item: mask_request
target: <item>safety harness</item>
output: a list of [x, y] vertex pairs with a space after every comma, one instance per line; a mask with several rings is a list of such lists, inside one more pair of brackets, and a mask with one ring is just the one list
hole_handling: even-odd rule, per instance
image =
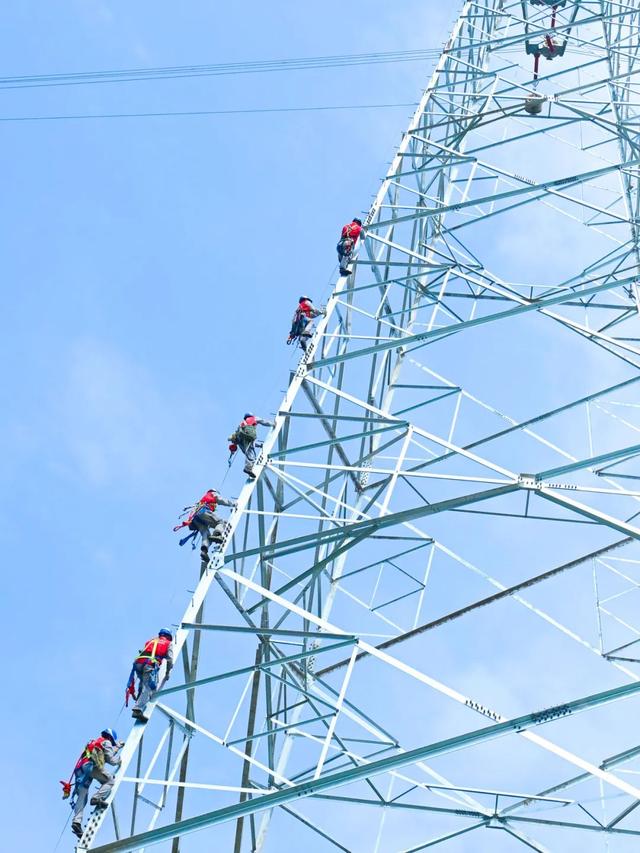
[[193, 540], [192, 545], [192, 551], [197, 546], [195, 541], [199, 531], [192, 525], [193, 520], [198, 511], [203, 508], [200, 502], [193, 506], [184, 508], [182, 516], [187, 512], [189, 512], [188, 517], [180, 523], [173, 527], [173, 531], [175, 532], [187, 526], [191, 532], [186, 536], [179, 540], [179, 545], [181, 546], [185, 545], [188, 541]]
[[137, 701], [139, 693], [136, 691], [135, 676], [135, 664], [131, 670], [125, 691], [125, 707], [128, 707], [129, 698], [131, 698], [134, 702]]
[[125, 690], [125, 707], [128, 707], [129, 697], [136, 701], [139, 695], [139, 691], [136, 692], [135, 679], [136, 672], [135, 669], [137, 663], [145, 662], [145, 666], [150, 667], [149, 680], [149, 686], [152, 691], [157, 690], [158, 680], [158, 674], [161, 662], [166, 656], [166, 652], [160, 656], [156, 656], [158, 645], [164, 642], [160, 637], [148, 641], [138, 655], [133, 664]]
[[287, 346], [291, 344], [301, 336], [306, 327], [308, 318], [302, 308], [298, 307], [294, 313], [291, 328], [287, 342]]
[[351, 222], [343, 228], [343, 233], [339, 241], [338, 246], [343, 255], [347, 256], [350, 255], [353, 250], [355, 243], [355, 238], [351, 235], [358, 227], [355, 223]]
[[74, 807], [80, 788], [89, 786], [94, 768], [101, 771], [105, 765], [105, 755], [102, 745], [106, 739], [101, 736], [87, 743], [75, 765], [68, 781], [59, 780], [62, 787], [62, 796], [63, 800], [71, 798], [71, 806]]
[[[157, 665], [165, 658], [170, 642], [167, 638], [158, 637], [146, 642], [144, 647], [139, 653], [136, 659], [136, 663], [143, 661], [148, 661]], [[164, 652], [156, 655], [159, 644], [166, 645], [166, 648]], [[147, 649], [151, 646], [150, 650]]]
[[[217, 498], [214, 491], [210, 491], [194, 505], [190, 506], [184, 508], [181, 517], [188, 513], [187, 518], [173, 528], [174, 533], [187, 526], [192, 532], [183, 538], [179, 540], [179, 545], [183, 546], [189, 541], [193, 539], [192, 550], [196, 548], [196, 538], [199, 533], [199, 529], [193, 523], [195, 517], [201, 514], [206, 510], [215, 511], [217, 504]], [[211, 495], [208, 501], [203, 500], [207, 495]]]

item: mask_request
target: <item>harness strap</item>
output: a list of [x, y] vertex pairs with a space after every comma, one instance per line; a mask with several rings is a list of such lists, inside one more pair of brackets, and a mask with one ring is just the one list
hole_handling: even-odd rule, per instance
[[[159, 638], [153, 641], [152, 651], [146, 654], [144, 649], [140, 652], [136, 660], [142, 660], [140, 659], [148, 660], [155, 663], [159, 663], [159, 662], [155, 655], [159, 642]], [[149, 644], [147, 643], [145, 646]]]
[[135, 663], [132, 668], [126, 688], [125, 693], [125, 707], [128, 707], [129, 698], [131, 698], [135, 701], [139, 697], [136, 695], [135, 684]]

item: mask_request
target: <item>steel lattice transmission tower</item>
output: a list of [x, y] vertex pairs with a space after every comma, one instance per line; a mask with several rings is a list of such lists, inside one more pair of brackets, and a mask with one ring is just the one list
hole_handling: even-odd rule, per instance
[[148, 726], [137, 725], [128, 737], [113, 799], [105, 813], [91, 817], [79, 850], [234, 851], [416, 851], [439, 845], [454, 851], [551, 850], [636, 850], [640, 839], [640, 666], [640, 524], [640, 366], [638, 266], [640, 87], [640, 0], [609, 2], [478, 0], [465, 5], [371, 209], [354, 274], [338, 280], [308, 353], [295, 371], [260, 459], [258, 480], [244, 487], [225, 544], [202, 575], [177, 630], [177, 658], [185, 667], [157, 697]]

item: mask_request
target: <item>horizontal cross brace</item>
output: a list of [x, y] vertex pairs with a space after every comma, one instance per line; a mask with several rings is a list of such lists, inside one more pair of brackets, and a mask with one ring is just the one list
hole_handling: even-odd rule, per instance
[[[538, 712], [531, 713], [375, 761], [333, 773], [289, 787], [275, 793], [269, 794], [173, 823], [169, 825], [94, 848], [95, 853], [128, 853], [142, 847], [191, 833], [204, 828], [286, 804], [408, 765], [485, 742], [510, 733], [522, 731], [578, 712], [637, 694], [640, 690], [640, 682], [598, 693]], [[623, 783], [629, 794], [640, 800], [640, 789], [627, 783]]]

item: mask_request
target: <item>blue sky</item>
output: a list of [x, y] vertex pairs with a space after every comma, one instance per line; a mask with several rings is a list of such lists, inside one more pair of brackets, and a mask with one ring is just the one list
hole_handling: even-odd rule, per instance
[[[326, 299], [334, 269], [336, 232], [342, 222], [368, 207], [411, 109], [211, 117], [1, 123], [4, 171], [0, 235], [3, 263], [3, 325], [0, 366], [3, 395], [0, 530], [5, 576], [2, 610], [9, 651], [4, 664], [4, 779], [15, 796], [2, 824], [5, 850], [52, 851], [68, 813], [59, 796], [58, 779], [67, 776], [83, 743], [106, 724], [127, 733], [128, 716], [118, 717], [132, 653], [158, 626], [178, 620], [198, 569], [192, 555], [179, 550], [171, 530], [178, 510], [211, 485], [219, 484], [226, 469], [226, 436], [247, 407], [267, 416], [276, 408], [295, 358], [284, 345], [293, 308], [301, 291]], [[401, 5], [375, 0], [357, 8], [331, 0], [313, 6], [283, 2], [231, 4], [64, 0], [55, 4], [7, 3], [2, 13], [4, 75], [15, 75], [354, 53], [441, 46], [456, 11], [431, 0], [405, 0]], [[2, 91], [2, 116], [406, 102], [416, 101], [430, 70], [427, 62], [387, 66], [114, 85]], [[241, 484], [238, 465], [225, 482], [226, 493], [236, 494]]]
[[[5, 404], [0, 430], [4, 450], [0, 481], [0, 533], [5, 569], [3, 619], [9, 642], [3, 711], [5, 781], [16, 794], [2, 824], [6, 849], [49, 853], [68, 815], [57, 781], [68, 775], [81, 746], [107, 724], [127, 734], [129, 715], [119, 713], [132, 656], [144, 639], [182, 616], [199, 564], [170, 531], [181, 507], [224, 479], [228, 434], [248, 408], [268, 418], [277, 407], [298, 355], [285, 346], [292, 311], [301, 292], [325, 300], [335, 279], [335, 243], [340, 224], [368, 208], [412, 110], [401, 107], [384, 110], [74, 121], [0, 122], [5, 166], [0, 214], [5, 300], [0, 368]], [[334, 0], [311, 6], [287, 2], [231, 4], [64, 0], [55, 4], [15, 3], [2, 12], [4, 75], [178, 65], [441, 47], [459, 5], [416, 0], [348, 8]], [[530, 591], [529, 599], [546, 617], [508, 601], [402, 647], [402, 659], [509, 714], [520, 713], [621, 682], [622, 676], [550, 623], [555, 616], [594, 641], [591, 567]], [[428, 62], [399, 65], [52, 89], [2, 90], [2, 117], [416, 102], [431, 70]], [[577, 338], [526, 317], [505, 331], [497, 326], [417, 352], [408, 376], [424, 382], [427, 367], [516, 418], [534, 414], [542, 398], [551, 406], [630, 374], [615, 360], [601, 361]], [[552, 534], [536, 522], [487, 523], [482, 516], [446, 515], [428, 525], [453, 551], [504, 582], [515, 582], [609, 539], [591, 526], [557, 525]], [[595, 237], [561, 229], [543, 207], [505, 218], [500, 232], [487, 220], [469, 241], [505, 277], [557, 281], [574, 270], [578, 247], [585, 263], [601, 250]], [[429, 739], [483, 723], [436, 696], [423, 697], [425, 704], [388, 700], [405, 694], [402, 678], [394, 671], [377, 681], [364, 663], [353, 683], [354, 696], [377, 697], [381, 716], [408, 737]], [[571, 769], [512, 738], [498, 749], [457, 754], [448, 766], [458, 779], [517, 786], [571, 775]], [[543, 733], [595, 761], [629, 745], [633, 735], [606, 709], [578, 718], [571, 730], [554, 723]], [[435, 559], [426, 619], [494, 591], [486, 579], [443, 552]], [[507, 164], [537, 178], [571, 168], [574, 149], [552, 162], [505, 149]], [[460, 442], [495, 429], [500, 419], [466, 399], [455, 439]], [[547, 439], [587, 453], [587, 423], [560, 419], [540, 429]], [[298, 853], [302, 835], [285, 815], [276, 816], [271, 853]], [[372, 828], [368, 813], [341, 814], [340, 829], [354, 850]], [[451, 850], [476, 853], [521, 849], [502, 833], [485, 832], [476, 848], [455, 842]], [[596, 451], [638, 438], [611, 423], [597, 431]], [[520, 464], [527, 438], [486, 450], [505, 464]], [[420, 415], [436, 433], [448, 429], [448, 403]], [[229, 651], [245, 661], [254, 648], [208, 647], [210, 672]], [[205, 709], [212, 717], [228, 713], [238, 695], [236, 685]], [[600, 838], [571, 839], [561, 853], [601, 849]], [[223, 493], [236, 496], [244, 480], [237, 463], [224, 482]], [[529, 460], [557, 464], [556, 454], [531, 441]], [[390, 816], [391, 831], [411, 844], [412, 822]], [[213, 594], [209, 618], [230, 616]], [[209, 850], [205, 836], [193, 836], [188, 850]], [[533, 340], [539, 342], [538, 372], [530, 370]], [[326, 819], [318, 802], [305, 804], [306, 813]], [[223, 771], [232, 765], [212, 751]], [[67, 833], [59, 849], [73, 846]]]

